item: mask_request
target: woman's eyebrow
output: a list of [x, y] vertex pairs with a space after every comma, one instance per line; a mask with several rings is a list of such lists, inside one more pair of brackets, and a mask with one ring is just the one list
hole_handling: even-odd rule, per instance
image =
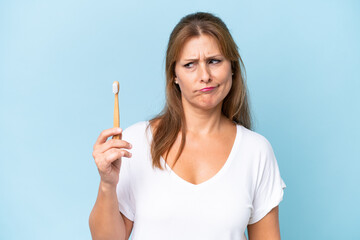
[[[206, 60], [207, 60], [218, 57], [222, 57], [222, 55], [220, 54], [215, 54], [217, 55], [212, 55], [207, 57]], [[184, 61], [197, 61], [200, 59], [196, 58], [191, 58], [187, 59], [182, 60]]]

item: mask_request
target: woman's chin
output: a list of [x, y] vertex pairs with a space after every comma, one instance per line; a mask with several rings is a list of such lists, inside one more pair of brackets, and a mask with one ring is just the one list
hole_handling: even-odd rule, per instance
[[203, 102], [195, 104], [196, 108], [203, 110], [209, 111], [210, 110], [214, 110], [219, 107], [219, 103], [215, 102]]

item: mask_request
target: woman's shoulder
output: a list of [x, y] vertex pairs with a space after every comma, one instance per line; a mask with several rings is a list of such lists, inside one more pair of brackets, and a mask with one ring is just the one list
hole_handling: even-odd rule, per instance
[[144, 136], [145, 132], [146, 134], [147, 127], [149, 123], [148, 121], [140, 121], [135, 123], [134, 123], [124, 129], [123, 134], [123, 138], [128, 139], [138, 138]]
[[249, 129], [241, 125], [238, 125], [238, 130], [239, 128], [241, 132], [242, 144], [246, 145], [247, 148], [250, 149], [261, 151], [267, 151], [272, 148], [270, 143], [268, 139], [266, 137], [259, 133]]
[[132, 124], [124, 129], [124, 133], [125, 131], [127, 132], [136, 131], [146, 128], [149, 122], [147, 121], [139, 121], [137, 122]]

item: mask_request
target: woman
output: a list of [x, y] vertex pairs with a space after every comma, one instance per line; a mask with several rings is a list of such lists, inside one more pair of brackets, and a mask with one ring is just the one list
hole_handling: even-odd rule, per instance
[[[94, 146], [93, 156], [97, 165], [101, 178], [98, 196], [90, 217], [90, 227], [93, 239], [127, 239], [133, 229], [132, 239], [207, 239], [219, 239], [223, 240], [246, 239], [245, 232], [247, 226], [250, 240], [280, 239], [278, 215], [278, 205], [283, 197], [283, 190], [286, 186], [281, 178], [276, 160], [270, 144], [264, 137], [250, 130], [251, 124], [242, 62], [236, 46], [226, 26], [219, 18], [207, 13], [196, 13], [185, 16], [176, 26], [170, 36], [166, 60], [166, 105], [162, 113], [152, 120], [137, 123], [122, 131], [114, 128], [103, 131]], [[107, 138], [122, 133], [122, 140], [107, 140]]]

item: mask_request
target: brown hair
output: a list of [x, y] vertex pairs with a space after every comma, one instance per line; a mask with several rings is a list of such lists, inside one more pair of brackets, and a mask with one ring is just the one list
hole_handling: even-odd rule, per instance
[[219, 18], [210, 13], [198, 12], [183, 17], [173, 30], [170, 36], [167, 48], [166, 57], [166, 104], [163, 110], [155, 117], [149, 121], [150, 123], [148, 127], [153, 126], [157, 123], [153, 131], [153, 139], [151, 145], [152, 166], [164, 170], [160, 163], [160, 157], [166, 152], [165, 160], [179, 133], [181, 130], [182, 135], [181, 142], [174, 164], [177, 162], [184, 148], [186, 139], [186, 123], [182, 105], [180, 88], [174, 83], [175, 75], [175, 65], [184, 44], [190, 38], [206, 34], [214, 38], [218, 43], [220, 49], [225, 58], [230, 59], [233, 76], [232, 86], [228, 94], [223, 101], [222, 108], [222, 113], [229, 119], [251, 130], [251, 123], [250, 110], [248, 104], [248, 95], [245, 80], [245, 68], [242, 60], [239, 54], [237, 46], [224, 22]]

